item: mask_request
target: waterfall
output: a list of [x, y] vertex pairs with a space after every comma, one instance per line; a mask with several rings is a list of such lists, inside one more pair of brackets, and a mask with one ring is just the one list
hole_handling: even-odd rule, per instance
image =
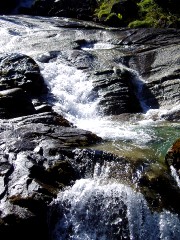
[[97, 111], [98, 101], [97, 94], [92, 91], [93, 86], [91, 81], [88, 81], [87, 75], [81, 70], [77, 69], [73, 66], [69, 66], [61, 62], [61, 59], [57, 59], [56, 62], [49, 63], [47, 64], [43, 64], [42, 68], [42, 73], [45, 79], [51, 90], [51, 95], [53, 95], [54, 100], [53, 102], [54, 106], [54, 110], [60, 113], [65, 115], [67, 119], [77, 125], [79, 120], [83, 120], [92, 119], [97, 117]]
[[[88, 77], [87, 73], [82, 70], [78, 69], [71, 65], [65, 64], [62, 60], [60, 56], [54, 61], [47, 63], [43, 63], [44, 59], [48, 58], [50, 56], [47, 54], [43, 54], [37, 59], [41, 69], [42, 74], [51, 91], [51, 96], [53, 99], [53, 107], [55, 111], [61, 114], [65, 115], [65, 117], [75, 125], [80, 128], [92, 131], [101, 137], [105, 139], [121, 139], [133, 140], [142, 142], [143, 139], [145, 144], [146, 143], [152, 140], [152, 137], [148, 131], [144, 131], [142, 127], [139, 130], [136, 124], [127, 124], [124, 122], [119, 122], [117, 121], [113, 122], [111, 118], [105, 117], [99, 114], [98, 108], [99, 108], [98, 104], [100, 100], [100, 97], [97, 92], [93, 91], [93, 82]], [[134, 84], [137, 90], [137, 95], [144, 111], [147, 111], [147, 106], [141, 98], [141, 93], [144, 82], [140, 77], [137, 72], [119, 63], [119, 68], [128, 70], [132, 73]], [[109, 48], [105, 45], [101, 46], [93, 44], [96, 46], [96, 50], [98, 47]]]
[[180, 221], [179, 216], [168, 211], [154, 212], [150, 210], [146, 201], [141, 193], [137, 192], [130, 187], [124, 184], [118, 183], [107, 178], [108, 174], [108, 168], [101, 168], [104, 170], [99, 172], [99, 167], [96, 165], [94, 177], [91, 180], [90, 178], [77, 180], [73, 186], [68, 188], [63, 192], [59, 194], [57, 198], [51, 205], [52, 209], [50, 214], [50, 218], [56, 216], [56, 221], [53, 226], [51, 222], [51, 239], [56, 240], [110, 240], [129, 239], [134, 240], [138, 239], [155, 240], [163, 239], [172, 240], [172, 239], [176, 240], [179, 238], [180, 230]]

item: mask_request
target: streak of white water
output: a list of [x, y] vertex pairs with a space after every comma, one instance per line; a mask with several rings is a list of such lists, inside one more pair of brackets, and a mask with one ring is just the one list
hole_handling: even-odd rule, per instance
[[171, 165], [170, 167], [171, 171], [171, 173], [177, 184], [180, 189], [180, 179], [177, 173], [175, 168]]
[[86, 74], [72, 66], [68, 66], [57, 60], [56, 62], [45, 64], [43, 66], [42, 73], [45, 79], [49, 86], [54, 97], [54, 109], [58, 112], [65, 114], [67, 118], [71, 121], [76, 124], [79, 119], [91, 119], [96, 117], [97, 113], [96, 108], [97, 108], [98, 100], [95, 93], [92, 92], [92, 82], [88, 80]]
[[61, 213], [61, 217], [55, 225], [52, 234], [52, 240], [108, 240], [129, 239], [134, 240], [138, 239], [155, 240], [178, 240], [180, 232], [180, 220], [178, 216], [165, 210], [159, 213], [155, 212], [151, 212], [146, 201], [141, 193], [135, 191], [126, 185], [107, 181], [106, 177], [108, 174], [107, 170], [105, 175], [100, 171], [100, 175], [95, 174], [94, 179], [83, 179], [79, 180], [70, 188], [59, 194], [57, 199], [52, 204], [56, 204], [56, 211]]
[[87, 44], [87, 45], [81, 48], [84, 50], [89, 50], [87, 51], [91, 50], [94, 51], [92, 50], [105, 49], [111, 49], [115, 46], [114, 45], [109, 43], [104, 43], [101, 42], [97, 43]]

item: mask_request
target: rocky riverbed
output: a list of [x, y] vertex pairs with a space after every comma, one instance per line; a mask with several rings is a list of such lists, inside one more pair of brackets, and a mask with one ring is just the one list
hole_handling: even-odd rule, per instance
[[[59, 110], [56, 104], [57, 96], [51, 89], [57, 88], [57, 82], [53, 85], [47, 79], [57, 79], [56, 73], [64, 70], [57, 67], [62, 65], [75, 72], [80, 71], [81, 77], [86, 76], [86, 81], [82, 85], [88, 82], [93, 83], [89, 87], [90, 93], [84, 97], [78, 95], [76, 103], [74, 99], [70, 105], [77, 106], [79, 101], [83, 102], [88, 98], [89, 106], [96, 101], [97, 112], [102, 116], [114, 116], [124, 119], [142, 115], [150, 109], [165, 110], [165, 112], [153, 115], [154, 120], [166, 119], [167, 121], [179, 124], [180, 78], [179, 80], [180, 31], [175, 29], [125, 29], [109, 28], [89, 22], [78, 21], [73, 19], [20, 16], [1, 16], [0, 61], [0, 160], [0, 234], [6, 239], [16, 238], [21, 239], [49, 239], [49, 224], [53, 227], [53, 217], [48, 220], [50, 205], [67, 186], [73, 186], [76, 180], [92, 176], [97, 163], [101, 165], [112, 163], [117, 165], [111, 165], [109, 178], [130, 186], [136, 191], [142, 192], [153, 212], [166, 209], [179, 215], [179, 207], [180, 191], [176, 181], [171, 174], [170, 165], [179, 171], [179, 150], [175, 151], [171, 161], [168, 154], [163, 166], [153, 169], [148, 162], [141, 159], [132, 162], [128, 158], [117, 156], [106, 151], [94, 150], [91, 147], [104, 140], [92, 131], [80, 129], [74, 123], [67, 119], [70, 110], [62, 111], [67, 101], [61, 102]], [[47, 71], [53, 63], [57, 66], [56, 71]], [[63, 78], [58, 80], [61, 86], [65, 80]], [[140, 177], [137, 173], [142, 168]], [[72, 74], [67, 81], [71, 82]], [[125, 218], [124, 226], [128, 223]]]

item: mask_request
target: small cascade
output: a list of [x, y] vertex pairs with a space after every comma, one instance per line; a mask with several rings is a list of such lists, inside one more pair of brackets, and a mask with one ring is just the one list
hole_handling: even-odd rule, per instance
[[[123, 158], [128, 157], [129, 163], [132, 159], [135, 166], [138, 161], [144, 161], [147, 166], [154, 164], [155, 171], [160, 166], [159, 155], [165, 153], [174, 140], [179, 137], [179, 123], [163, 123], [159, 121], [164, 113], [168, 117], [167, 110], [151, 109], [143, 94], [146, 83], [137, 72], [115, 61], [117, 53], [115, 44], [110, 44], [115, 37], [110, 30], [107, 34], [105, 29], [99, 32], [99, 28], [91, 30], [92, 26], [88, 28], [79, 23], [79, 28], [73, 19], [71, 25], [66, 19], [25, 16], [1, 16], [0, 42], [1, 53], [14, 52], [27, 54], [36, 60], [50, 91], [46, 101], [52, 103], [54, 110], [63, 115], [76, 126], [91, 131], [104, 139], [102, 145], [90, 146], [92, 148], [113, 153]], [[135, 189], [142, 173], [140, 168], [138, 173], [133, 169], [131, 163], [127, 169], [121, 163], [113, 162], [113, 171], [109, 172], [109, 166], [95, 164], [94, 174], [78, 180], [73, 185], [60, 192], [55, 200], [51, 203], [49, 220], [51, 232], [50, 240], [117, 240], [122, 239], [139, 240], [178, 240], [180, 235], [180, 219], [178, 215], [166, 210], [157, 212], [150, 209], [144, 196]], [[93, 84], [90, 76], [94, 67], [110, 71], [115, 73], [114, 65], [121, 70], [126, 69], [132, 78], [137, 97], [143, 110], [143, 114], [135, 114], [105, 117], [99, 115], [99, 94], [93, 90]], [[91, 70], [87, 67], [78, 69], [72, 60], [60, 54], [64, 51], [81, 51], [81, 55], [86, 51], [90, 51], [95, 59]], [[7, 128], [4, 134], [3, 139], [8, 135], [9, 131], [13, 129], [13, 137], [17, 141], [19, 136], [16, 130], [17, 124], [10, 123], [1, 126]], [[18, 7], [30, 7], [34, 0], [21, 0]], [[171, 167], [171, 173], [180, 188], [180, 180], [175, 169]], [[100, 65], [97, 56], [99, 51], [105, 59], [105, 67], [102, 60]], [[131, 175], [128, 180], [122, 177], [125, 171]], [[5, 154], [8, 147], [7, 141], [2, 144]], [[77, 44], [83, 41], [91, 43], [83, 46]], [[91, 42], [92, 36], [98, 41]], [[176, 112], [180, 108], [170, 109]], [[23, 151], [19, 156], [23, 156]], [[83, 159], [87, 163], [87, 158]]]
[[98, 103], [97, 94], [92, 91], [93, 86], [91, 81], [88, 81], [87, 75], [81, 70], [74, 68], [76, 67], [66, 65], [60, 61], [57, 60], [54, 64], [54, 62], [42, 65], [42, 69], [43, 67], [42, 73], [49, 86], [51, 90], [51, 95], [53, 98], [54, 110], [65, 115], [67, 119], [74, 123], [76, 125], [79, 120], [82, 119], [86, 120], [87, 119], [92, 119], [97, 116], [97, 111], [96, 111]]
[[77, 180], [74, 185], [58, 195], [57, 199], [51, 204], [52, 210], [50, 214], [50, 220], [56, 216], [55, 226], [51, 224], [51, 239], [56, 240], [110, 240], [129, 239], [133, 240], [138, 239], [156, 240], [173, 239], [177, 240], [180, 233], [180, 220], [177, 215], [164, 210], [163, 212], [151, 212], [146, 201], [141, 193], [135, 191], [129, 186], [112, 181], [108, 177], [108, 168], [99, 169], [99, 166], [95, 166], [95, 173], [93, 178], [83, 179]]
[[180, 179], [175, 168], [171, 165], [170, 167], [171, 171], [171, 175], [172, 175], [176, 182], [178, 187], [180, 188]]
[[144, 79], [142, 78], [138, 72], [122, 64], [119, 64], [118, 66], [121, 70], [121, 71], [125, 70], [129, 71], [132, 75], [132, 79], [131, 79], [133, 86], [134, 84], [135, 89], [135, 93], [138, 100], [142, 109], [143, 113], [146, 113], [150, 108], [146, 102], [146, 100], [143, 95], [144, 87], [146, 83]]

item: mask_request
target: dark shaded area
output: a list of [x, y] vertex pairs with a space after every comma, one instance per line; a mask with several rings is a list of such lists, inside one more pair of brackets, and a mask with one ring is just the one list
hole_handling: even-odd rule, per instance
[[11, 14], [12, 12], [17, 6], [19, 2], [19, 0], [12, 0], [14, 1], [10, 0], [2, 0], [0, 3], [0, 14]]

